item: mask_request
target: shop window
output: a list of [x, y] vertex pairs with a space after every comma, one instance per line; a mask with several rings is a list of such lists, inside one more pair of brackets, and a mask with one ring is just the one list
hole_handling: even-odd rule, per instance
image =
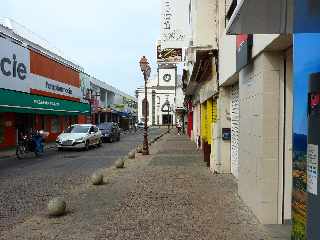
[[5, 125], [4, 120], [4, 115], [2, 114], [0, 114], [0, 144], [4, 143]]
[[44, 128], [43, 128], [46, 132], [50, 132], [50, 126], [49, 121], [50, 123], [50, 117], [46, 116], [45, 115], [44, 121], [45, 119], [44, 124]]
[[78, 123], [78, 119], [77, 116], [72, 116], [70, 117], [71, 121], [71, 126], [73, 124], [77, 124]]
[[54, 133], [59, 133], [60, 131], [60, 122], [58, 117], [53, 117], [51, 120], [51, 132]]

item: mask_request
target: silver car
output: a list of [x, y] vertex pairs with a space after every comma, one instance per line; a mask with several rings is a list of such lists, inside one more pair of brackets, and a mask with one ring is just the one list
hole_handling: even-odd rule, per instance
[[95, 125], [89, 124], [74, 124], [76, 125], [72, 125], [57, 137], [56, 142], [58, 149], [59, 150], [71, 148], [76, 149], [84, 149], [89, 150], [90, 146], [101, 146], [102, 142], [102, 136], [101, 132]]

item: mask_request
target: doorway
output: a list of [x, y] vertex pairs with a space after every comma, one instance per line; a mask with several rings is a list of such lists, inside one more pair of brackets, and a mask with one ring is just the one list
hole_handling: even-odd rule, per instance
[[25, 114], [17, 113], [16, 116], [16, 128], [18, 132], [18, 133], [22, 133], [25, 134], [32, 129], [34, 129], [35, 125], [35, 116], [32, 114]]
[[174, 122], [172, 122], [173, 119], [171, 114], [167, 115], [169, 114], [163, 114], [162, 117], [162, 124], [165, 125], [170, 125]]

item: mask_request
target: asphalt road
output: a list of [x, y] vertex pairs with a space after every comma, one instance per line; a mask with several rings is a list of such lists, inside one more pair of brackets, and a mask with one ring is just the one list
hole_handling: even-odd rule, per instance
[[[0, 233], [10, 229], [16, 224], [24, 221], [30, 216], [45, 209], [50, 198], [60, 196], [66, 196], [71, 189], [78, 185], [83, 184], [92, 173], [99, 169], [108, 167], [113, 165], [118, 158], [124, 156], [137, 145], [142, 143], [143, 137], [141, 130], [136, 133], [128, 134], [121, 137], [121, 142], [110, 143], [106, 143], [100, 148], [94, 148], [89, 151], [67, 151], [59, 152], [54, 149], [47, 150], [45, 154], [38, 158], [31, 157], [27, 159], [20, 160], [11, 158], [0, 160]], [[150, 130], [149, 134], [151, 139], [160, 134], [162, 130], [156, 128]]]

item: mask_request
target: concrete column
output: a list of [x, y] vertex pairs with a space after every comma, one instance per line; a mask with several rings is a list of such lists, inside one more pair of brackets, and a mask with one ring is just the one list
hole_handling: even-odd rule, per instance
[[253, 211], [260, 221], [264, 224], [275, 224], [280, 223], [278, 218], [279, 214], [279, 191], [283, 191], [279, 187], [279, 136], [280, 88], [280, 69], [281, 57], [279, 53], [275, 52], [264, 52], [254, 59], [253, 63], [241, 70], [239, 80], [240, 116], [239, 169], [239, 181], [238, 190], [241, 197], [244, 201]]
[[221, 173], [231, 173], [230, 150], [230, 141], [226, 141], [222, 139], [222, 128], [230, 128], [231, 125], [230, 120], [230, 91], [228, 88], [220, 87], [219, 97], [217, 100], [217, 119], [212, 130], [212, 147], [210, 161], [211, 161], [210, 166], [210, 170], [214, 172]]

